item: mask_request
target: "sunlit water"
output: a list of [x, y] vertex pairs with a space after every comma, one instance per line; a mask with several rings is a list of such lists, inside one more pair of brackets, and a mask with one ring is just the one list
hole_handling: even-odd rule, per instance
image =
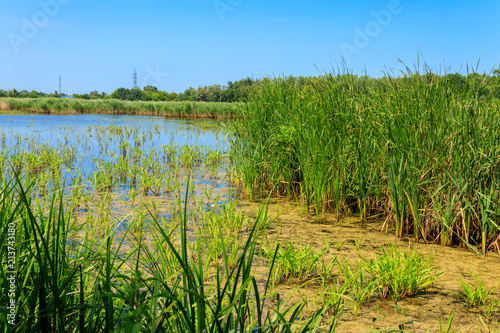
[[[0, 157], [10, 157], [0, 161], [4, 170], [11, 168], [14, 156], [28, 152], [36, 156], [37, 151], [43, 152], [49, 146], [60, 155], [71, 156], [61, 163], [60, 175], [63, 183], [68, 187], [78, 179], [92, 186], [91, 180], [103, 169], [103, 164], [113, 168], [121, 157], [131, 159], [131, 155], [137, 156], [136, 160], [144, 172], [151, 172], [145, 162], [161, 164], [165, 174], [173, 173], [173, 167], [179, 174], [178, 166], [184, 176], [190, 172], [195, 185], [205, 184], [216, 188], [229, 187], [227, 180], [220, 177], [208, 177], [202, 171], [209, 152], [217, 152], [223, 156], [227, 155], [230, 146], [225, 138], [226, 133], [215, 123], [209, 120], [198, 121], [194, 120], [169, 119], [161, 117], [113, 115], [0, 115]], [[178, 158], [186, 151], [191, 149], [200, 151], [202, 158], [196, 169], [179, 167], [180, 160], [167, 166], [165, 162], [166, 149], [173, 147]], [[125, 193], [131, 187], [129, 182], [118, 183], [113, 185], [113, 191]], [[224, 162], [218, 165], [216, 173], [221, 174]]]
[[[161, 131], [156, 139], [158, 144], [171, 142], [173, 139], [178, 145], [189, 144], [199, 144], [206, 145], [212, 148], [220, 148], [226, 150], [229, 148], [226, 142], [221, 140], [224, 133], [219, 130], [213, 130], [205, 129], [200, 133], [200, 121], [192, 120], [170, 119], [162, 117], [146, 116], [106, 115], [0, 115], [0, 134], [3, 133], [7, 135], [6, 144], [12, 144], [17, 142], [17, 137], [23, 137], [34, 136], [47, 143], [52, 144], [62, 141], [64, 134], [64, 129], [71, 129], [75, 135], [89, 130], [89, 126], [128, 126], [139, 129], [142, 132], [147, 132], [155, 129], [158, 125]], [[215, 122], [208, 120], [203, 120], [204, 123], [210, 124]]]

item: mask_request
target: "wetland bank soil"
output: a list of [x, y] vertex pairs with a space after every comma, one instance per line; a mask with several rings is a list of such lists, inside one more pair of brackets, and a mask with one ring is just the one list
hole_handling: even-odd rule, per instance
[[[438, 278], [432, 287], [415, 296], [399, 300], [398, 305], [403, 309], [399, 315], [392, 300], [384, 300], [373, 297], [361, 309], [356, 320], [349, 309], [342, 318], [342, 323], [337, 332], [366, 332], [377, 328], [384, 329], [396, 329], [401, 324], [412, 321], [414, 325], [405, 325], [405, 331], [426, 332], [438, 332], [441, 319], [444, 328], [452, 310], [454, 315], [452, 329], [462, 332], [500, 332], [500, 313], [491, 322], [482, 317], [489, 330], [480, 322], [480, 310], [469, 306], [457, 293], [461, 293], [460, 279], [473, 282], [468, 274], [471, 268], [487, 286], [500, 289], [500, 255], [491, 251], [486, 258], [463, 248], [442, 247], [438, 245], [414, 243], [413, 238], [398, 240], [392, 235], [385, 235], [378, 230], [383, 221], [370, 222], [364, 228], [355, 217], [340, 222], [332, 215], [323, 215], [318, 221], [315, 216], [308, 217], [297, 206], [281, 202], [269, 204], [269, 212], [273, 215], [280, 211], [279, 217], [267, 230], [268, 237], [273, 239], [279, 237], [281, 245], [290, 240], [298, 240], [315, 246], [318, 251], [324, 246], [324, 237], [335, 243], [344, 241], [340, 251], [332, 247], [325, 258], [327, 263], [336, 255], [340, 260], [347, 259], [354, 264], [360, 261], [360, 255], [369, 260], [381, 253], [380, 246], [394, 244], [403, 250], [413, 246], [423, 257], [431, 254], [435, 259], [434, 263], [438, 268], [438, 272], [445, 271]], [[322, 291], [313, 282], [301, 288], [296, 296], [297, 300], [304, 296], [310, 299]], [[277, 286], [283, 300], [291, 292], [299, 288], [299, 283], [291, 283]], [[247, 202], [240, 205], [247, 215], [255, 214], [256, 204]], [[360, 252], [356, 251], [355, 240], [360, 244]], [[498, 299], [500, 294], [497, 290], [494, 296]], [[378, 318], [374, 324], [372, 318]]]

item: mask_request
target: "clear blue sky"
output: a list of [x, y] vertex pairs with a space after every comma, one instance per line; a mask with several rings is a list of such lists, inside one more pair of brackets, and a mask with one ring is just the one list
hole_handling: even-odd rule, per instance
[[386, 67], [403, 69], [397, 58], [411, 66], [416, 62], [418, 51], [422, 53], [426, 63], [438, 73], [446, 68], [464, 73], [466, 64], [476, 64], [480, 56], [479, 72], [490, 72], [500, 59], [500, 0], [471, 1], [451, 0], [436, 1], [424, 0], [357, 1], [189, 0], [1, 0], [0, 5], [0, 89], [11, 88], [52, 92], [58, 89], [58, 79], [61, 74], [63, 91], [73, 89], [74, 94], [96, 90], [110, 93], [118, 87], [132, 88], [134, 68], [138, 70], [138, 85], [151, 84], [162, 90], [180, 92], [191, 86], [223, 84], [250, 76], [255, 78], [277, 75], [318, 75], [318, 71], [337, 67], [343, 57], [351, 70], [360, 75], [365, 70], [372, 76], [381, 76]]

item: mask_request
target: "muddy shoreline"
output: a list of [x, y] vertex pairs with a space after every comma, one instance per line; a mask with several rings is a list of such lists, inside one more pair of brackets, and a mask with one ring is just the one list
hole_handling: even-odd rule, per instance
[[[293, 204], [280, 202], [270, 203], [269, 212], [279, 213], [278, 219], [270, 225], [266, 233], [270, 237], [277, 237], [281, 244], [298, 240], [314, 245], [318, 252], [323, 246], [325, 237], [332, 243], [342, 244], [339, 250], [332, 248], [325, 257], [326, 262], [336, 257], [340, 260], [347, 260], [354, 264], [359, 263], [362, 259], [369, 260], [381, 254], [381, 247], [392, 244], [403, 250], [408, 249], [412, 247], [424, 256], [432, 255], [439, 272], [444, 271], [431, 287], [413, 297], [404, 298], [397, 301], [402, 310], [398, 314], [394, 300], [372, 296], [362, 308], [356, 319], [348, 307], [342, 318], [338, 331], [351, 332], [364, 332], [376, 329], [396, 329], [401, 324], [413, 322], [405, 325], [405, 331], [420, 332], [438, 332], [441, 324], [445, 327], [451, 313], [453, 313], [452, 329], [462, 332], [481, 332], [485, 331], [500, 332], [500, 312], [491, 321], [481, 315], [479, 308], [471, 308], [461, 296], [462, 291], [459, 279], [471, 281], [469, 273], [471, 268], [484, 282], [486, 287], [497, 288], [495, 297], [500, 298], [500, 255], [495, 252], [489, 252], [486, 258], [467, 249], [456, 247], [445, 247], [435, 244], [417, 243], [411, 238], [398, 239], [391, 235], [386, 235], [378, 230], [384, 221], [372, 221], [363, 226], [357, 217], [347, 217], [341, 223], [332, 215], [324, 214], [319, 221], [313, 216], [309, 217], [301, 213], [301, 209]], [[307, 283], [300, 281], [291, 281], [277, 286], [276, 290], [285, 298], [293, 291], [296, 299], [311, 299], [322, 292], [321, 287], [312, 280]], [[242, 202], [239, 207], [248, 215], [255, 214], [256, 203]]]

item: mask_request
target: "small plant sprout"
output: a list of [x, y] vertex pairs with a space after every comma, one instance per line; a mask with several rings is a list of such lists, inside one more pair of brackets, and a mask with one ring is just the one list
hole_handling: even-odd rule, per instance
[[439, 333], [454, 333], [459, 331], [453, 330], [452, 329], [452, 323], [454, 316], [453, 310], [449, 316], [445, 326], [442, 325], [442, 321], [440, 317], [439, 324]]
[[484, 285], [484, 281], [480, 280], [479, 277], [480, 274], [475, 274], [471, 267], [470, 270], [470, 275], [474, 281], [472, 283], [464, 281], [463, 279], [459, 279], [462, 289], [463, 294], [459, 294], [464, 300], [468, 302], [471, 307], [480, 307], [484, 314], [490, 319], [499, 311], [500, 299], [496, 300], [494, 297], [494, 293], [497, 288], [489, 288]]
[[345, 241], [345, 239], [343, 239], [337, 242], [333, 242], [332, 245], [337, 251], [341, 251], [343, 245]]

